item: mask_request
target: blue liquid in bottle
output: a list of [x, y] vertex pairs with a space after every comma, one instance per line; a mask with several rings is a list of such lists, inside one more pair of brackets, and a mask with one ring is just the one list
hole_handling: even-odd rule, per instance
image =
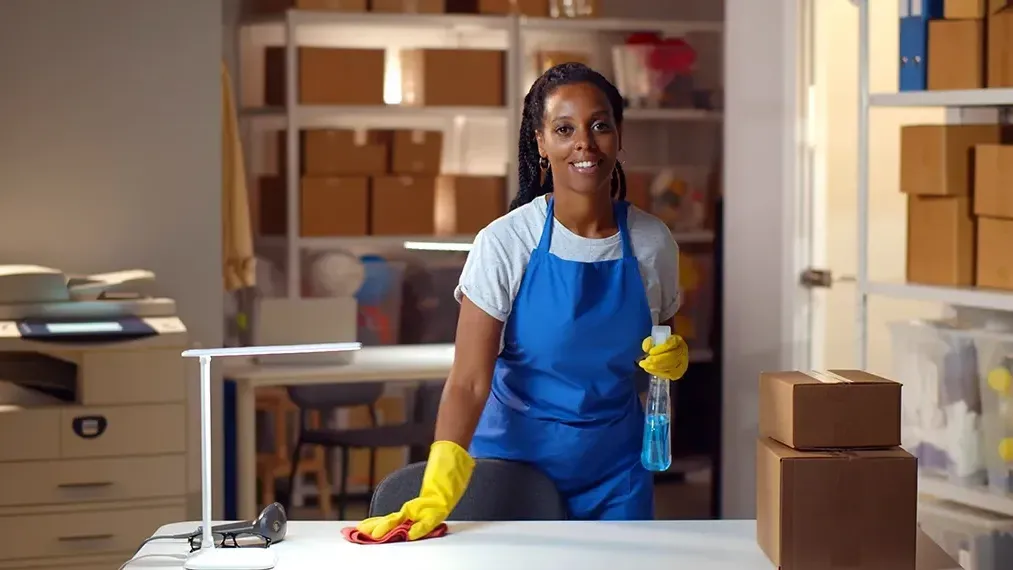
[[[657, 472], [666, 471], [672, 464], [671, 445], [671, 412], [669, 387], [669, 381], [651, 376], [645, 412], [645, 421], [641, 457], [641, 463], [647, 470]], [[652, 340], [657, 345], [665, 342], [671, 334], [671, 329], [667, 326], [657, 326], [652, 329]]]

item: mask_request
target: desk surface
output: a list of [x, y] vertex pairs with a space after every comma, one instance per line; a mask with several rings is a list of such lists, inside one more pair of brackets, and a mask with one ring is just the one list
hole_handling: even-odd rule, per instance
[[445, 380], [453, 363], [454, 344], [430, 344], [426, 345], [402, 345], [365, 347], [351, 354], [351, 362], [347, 364], [325, 364], [285, 365], [259, 364], [249, 361], [225, 361], [224, 376], [238, 382], [244, 382], [257, 386], [294, 385], [306, 383], [333, 382], [406, 381]]
[[[550, 570], [572, 567], [582, 570], [613, 569], [628, 567], [649, 570], [678, 569], [709, 570], [772, 570], [773, 566], [756, 545], [754, 520], [602, 522], [527, 522], [451, 523], [451, 534], [443, 538], [408, 544], [373, 545], [369, 546], [350, 544], [341, 537], [340, 529], [356, 523], [331, 521], [290, 521], [287, 539], [275, 546], [278, 558], [277, 570], [302, 570], [310, 568], [338, 568], [434, 570]], [[184, 541], [149, 542], [124, 570], [148, 568], [170, 569], [181, 568], [188, 547]], [[960, 570], [959, 566], [926, 536], [919, 532], [917, 570]], [[185, 533], [196, 529], [198, 522], [166, 524], [155, 535]]]

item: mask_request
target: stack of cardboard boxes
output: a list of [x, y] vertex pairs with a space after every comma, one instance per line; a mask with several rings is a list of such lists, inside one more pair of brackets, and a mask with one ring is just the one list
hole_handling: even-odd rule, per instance
[[988, 88], [1013, 87], [1013, 0], [901, 0], [899, 87], [901, 91], [936, 90], [956, 90]]
[[787, 372], [765, 373], [760, 377], [760, 434], [757, 457], [757, 536], [760, 547], [780, 570], [911, 570], [915, 568], [917, 532], [917, 459], [900, 448], [901, 384], [860, 371], [838, 370], [827, 372]]
[[1013, 290], [1013, 264], [1007, 251], [1013, 243], [1013, 173], [1009, 162], [1013, 156], [1013, 147], [1001, 144], [1009, 136], [1006, 128], [996, 124], [976, 125], [913, 125], [903, 127], [901, 133], [900, 189], [908, 197], [907, 256], [907, 282], [916, 284], [963, 287], [976, 286]]
[[433, 14], [440, 13], [504, 15], [511, 14], [540, 17], [549, 16], [550, 0], [256, 0], [254, 9], [259, 13], [273, 13], [291, 9], [354, 12], [409, 13], [420, 13]]
[[[505, 178], [500, 176], [441, 175], [443, 136], [441, 131], [312, 129], [300, 132], [300, 233], [301, 237], [448, 235], [473, 234], [505, 212]], [[261, 178], [257, 212], [260, 235], [284, 235], [287, 229], [287, 196], [284, 174]], [[278, 141], [280, 170], [285, 173], [284, 135], [282, 131]]]

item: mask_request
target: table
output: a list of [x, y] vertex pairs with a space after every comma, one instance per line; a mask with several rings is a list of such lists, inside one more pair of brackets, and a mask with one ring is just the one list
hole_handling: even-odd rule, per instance
[[[431, 570], [558, 570], [570, 567], [582, 570], [612, 570], [625, 567], [647, 570], [680, 569], [705, 570], [772, 570], [773, 566], [756, 544], [754, 520], [709, 520], [702, 521], [590, 522], [469, 522], [451, 523], [451, 534], [443, 538], [409, 544], [363, 546], [348, 543], [339, 535], [342, 528], [356, 523], [331, 521], [290, 521], [286, 540], [274, 546], [278, 556], [277, 570], [302, 570], [312, 568], [331, 568]], [[182, 557], [189, 549], [184, 541], [149, 542], [123, 570], [182, 568]], [[917, 570], [960, 570], [960, 566], [920, 532]], [[183, 533], [193, 531], [199, 522], [169, 524], [159, 529], [156, 535]]]
[[432, 344], [428, 345], [402, 345], [365, 347], [351, 354], [351, 362], [347, 364], [327, 364], [285, 365], [259, 364], [237, 360], [225, 362], [222, 376], [235, 382], [237, 447], [237, 515], [239, 519], [248, 520], [257, 517], [256, 478], [256, 454], [255, 391], [257, 387], [363, 382], [445, 381], [450, 371], [454, 356], [454, 344]]

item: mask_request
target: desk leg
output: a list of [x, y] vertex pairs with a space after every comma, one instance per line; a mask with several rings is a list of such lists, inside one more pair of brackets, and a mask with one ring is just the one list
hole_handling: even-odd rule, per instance
[[256, 478], [256, 429], [255, 388], [246, 382], [236, 382], [236, 445], [237, 463], [236, 467], [237, 493], [237, 512], [239, 520], [251, 520], [257, 517]]

